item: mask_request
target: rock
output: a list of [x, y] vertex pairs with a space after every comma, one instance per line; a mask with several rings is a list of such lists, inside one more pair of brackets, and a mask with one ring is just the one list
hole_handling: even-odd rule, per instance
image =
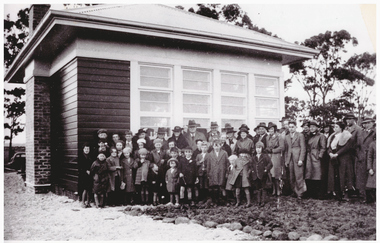
[[131, 211], [132, 207], [132, 206], [129, 205], [125, 207], [124, 211]]
[[200, 220], [193, 219], [189, 221], [191, 222], [189, 223], [195, 224], [199, 224], [200, 226], [201, 222]]
[[268, 230], [264, 232], [263, 235], [265, 237], [271, 237], [272, 236], [272, 232], [269, 230]]
[[321, 241], [323, 239], [321, 235], [315, 234], [312, 235], [307, 238], [307, 241]]
[[338, 237], [334, 235], [330, 235], [326, 236], [324, 239], [323, 237], [323, 241], [335, 241], [339, 240], [339, 237]]
[[296, 232], [289, 232], [288, 235], [288, 239], [294, 241], [298, 240], [300, 237], [300, 235]]
[[186, 217], [177, 217], [175, 220], [175, 224], [188, 224], [190, 221], [191, 220]]
[[240, 230], [244, 227], [240, 224], [242, 223], [237, 222], [233, 222], [232, 224], [231, 222], [230, 229], [232, 231], [236, 230]]
[[215, 227], [219, 228], [228, 228], [228, 230], [231, 226], [231, 223], [223, 223], [225, 224], [220, 224]]
[[203, 225], [208, 228], [215, 228], [218, 224], [216, 222], [212, 221], [206, 221]]
[[249, 233], [254, 236], [258, 236], [263, 234], [263, 232], [259, 230], [254, 229]]
[[161, 221], [164, 223], [174, 223], [175, 221], [175, 219], [173, 218], [165, 218]]
[[132, 210], [134, 211], [129, 211], [128, 214], [132, 216], [139, 216], [139, 211], [137, 210]]
[[163, 217], [161, 216], [157, 216], [153, 217], [153, 220], [163, 220]]
[[242, 231], [245, 233], [252, 233], [250, 232], [254, 229], [250, 226], [245, 226]]
[[284, 240], [288, 237], [287, 236], [284, 232], [278, 230], [274, 230], [272, 233], [272, 238], [276, 240]]
[[135, 205], [131, 207], [131, 211], [143, 211], [141, 206], [137, 205]]
[[263, 219], [267, 218], [265, 213], [266, 212], [262, 211], [259, 216], [260, 219]]
[[300, 237], [299, 240], [302, 241], [306, 241], [307, 239], [307, 237]]
[[337, 241], [348, 241], [348, 238], [342, 238]]

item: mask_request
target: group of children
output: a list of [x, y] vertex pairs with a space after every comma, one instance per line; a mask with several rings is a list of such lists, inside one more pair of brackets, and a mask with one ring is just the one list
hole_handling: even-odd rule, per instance
[[[79, 157], [80, 179], [79, 183], [83, 190], [82, 199], [84, 207], [90, 207], [90, 185], [91, 183], [96, 207], [100, 208], [106, 205], [151, 204], [155, 205], [160, 204], [173, 205], [177, 207], [182, 205], [195, 206], [198, 201], [208, 201], [212, 204], [223, 204], [227, 202], [227, 196], [234, 196], [237, 200], [232, 204], [241, 205], [241, 191], [245, 191], [246, 205], [251, 206], [251, 188], [255, 188], [258, 192], [257, 201], [261, 206], [265, 199], [265, 188], [269, 170], [273, 167], [270, 157], [263, 152], [264, 144], [260, 142], [256, 143], [256, 155], [252, 157], [250, 151], [241, 148], [236, 155], [231, 153], [231, 149], [226, 152], [224, 148], [226, 144], [225, 138], [214, 135], [208, 142], [201, 139], [195, 141], [197, 146], [195, 150], [189, 145], [181, 149], [177, 147], [175, 141], [166, 141], [158, 137], [152, 141], [154, 149], [149, 150], [147, 143], [149, 138], [144, 130], [140, 129], [136, 136], [134, 142], [130, 131], [126, 131], [126, 141], [121, 140], [117, 134], [113, 134], [111, 147], [107, 142], [107, 133], [106, 129], [99, 129], [98, 134], [98, 145], [94, 153], [90, 153], [91, 145], [85, 144], [83, 148], [83, 154]], [[91, 163], [91, 155], [96, 155], [97, 159]]]

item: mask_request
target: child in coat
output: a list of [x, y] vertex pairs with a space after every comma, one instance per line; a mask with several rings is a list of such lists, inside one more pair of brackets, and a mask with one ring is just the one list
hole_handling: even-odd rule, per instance
[[141, 204], [145, 204], [148, 202], [149, 194], [148, 174], [151, 164], [151, 162], [146, 158], [148, 153], [147, 149], [141, 147], [138, 151], [139, 156], [138, 163], [138, 169], [136, 173], [136, 177], [135, 184], [137, 191], [140, 193], [141, 197]]
[[201, 153], [197, 155], [197, 156], [195, 160], [197, 165], [197, 182], [195, 187], [196, 189], [195, 193], [196, 198], [203, 200], [206, 198], [208, 185], [207, 180], [207, 176], [205, 164], [205, 157], [207, 153], [208, 147], [208, 142], [204, 141], [201, 146]]
[[260, 141], [255, 144], [256, 151], [256, 155], [253, 156], [252, 180], [254, 186], [257, 191], [257, 199], [258, 205], [263, 206], [265, 203], [266, 191], [264, 190], [265, 188], [265, 184], [268, 178], [268, 173], [273, 166], [272, 162], [270, 158], [267, 154], [262, 153], [264, 148], [264, 144]]
[[153, 195], [153, 203], [152, 201], [153, 206], [157, 206], [158, 204], [158, 197], [159, 183], [158, 168], [157, 164], [153, 163], [152, 163], [148, 173], [148, 182], [149, 186], [150, 194]]
[[93, 163], [90, 170], [90, 174], [93, 178], [93, 190], [96, 208], [104, 207], [104, 200], [106, 192], [107, 192], [108, 186], [109, 181], [108, 168], [106, 161], [106, 157], [103, 153], [99, 153], [97, 159]]
[[133, 196], [132, 196], [135, 191], [134, 181], [133, 178], [133, 170], [138, 168], [138, 164], [134, 159], [130, 157], [132, 151], [132, 147], [127, 147], [123, 149], [123, 153], [120, 158], [120, 163], [123, 169], [122, 170], [122, 184], [124, 184], [124, 190], [121, 186], [122, 191], [124, 191], [124, 203], [129, 204], [133, 204]]
[[166, 205], [170, 206], [174, 204], [174, 197], [176, 201], [175, 206], [179, 207], [179, 173], [177, 167], [178, 163], [178, 159], [172, 158], [168, 160], [168, 162], [170, 167], [167, 171], [165, 177], [166, 185], [168, 193], [169, 191], [170, 197], [170, 202]]
[[236, 207], [240, 205], [240, 193], [241, 189], [244, 189], [246, 195], [247, 203], [247, 207], [251, 206], [251, 202], [250, 189], [251, 185], [250, 180], [250, 176], [252, 169], [252, 161], [250, 155], [250, 151], [249, 151], [245, 149], [240, 149], [239, 152], [239, 157], [234, 161], [232, 171], [231, 170], [232, 175], [229, 179], [227, 183], [231, 185], [235, 188], [236, 198]]
[[193, 152], [191, 147], [187, 145], [187, 147], [183, 149], [185, 155], [185, 159], [179, 162], [178, 171], [179, 169], [180, 177], [180, 186], [181, 184], [180, 193], [180, 200], [184, 201], [185, 191], [187, 191], [187, 198], [190, 203], [191, 200], [191, 206], [195, 206], [195, 203], [192, 197], [192, 192], [194, 189], [194, 185], [196, 180], [197, 166], [196, 162], [192, 160], [192, 154]]
[[117, 149], [113, 147], [109, 150], [111, 151], [111, 156], [106, 159], [107, 164], [109, 172], [109, 182], [108, 195], [107, 200], [108, 198], [108, 203], [110, 206], [119, 205], [121, 202], [121, 191], [120, 187], [121, 183], [121, 169], [119, 157], [117, 155]]

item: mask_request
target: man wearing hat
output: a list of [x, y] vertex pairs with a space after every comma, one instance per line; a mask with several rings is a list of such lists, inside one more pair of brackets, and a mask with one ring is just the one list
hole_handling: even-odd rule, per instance
[[173, 136], [168, 139], [168, 143], [171, 143], [169, 142], [174, 141], [176, 147], [180, 149], [183, 149], [188, 146], [188, 143], [186, 139], [182, 133], [182, 128], [179, 126], [175, 126], [173, 130]]
[[374, 138], [376, 131], [374, 127], [374, 119], [369, 117], [365, 117], [362, 123], [364, 128], [358, 133], [357, 144], [357, 158], [355, 166], [356, 185], [356, 189], [358, 189], [360, 197], [365, 198], [365, 187], [367, 180], [368, 175], [367, 172], [367, 163], [366, 165], [367, 157], [367, 153], [369, 149], [370, 145]]
[[231, 151], [233, 151], [235, 150], [235, 146], [237, 141], [236, 137], [234, 135], [236, 131], [234, 129], [231, 125], [230, 123], [226, 123], [224, 128], [222, 128], [222, 132], [226, 133], [227, 136], [226, 143], [229, 147], [230, 145]]
[[282, 119], [278, 122], [281, 122], [282, 127], [281, 128], [279, 131], [280, 134], [284, 136], [283, 137], [289, 133], [289, 118], [285, 116], [286, 117], [282, 117]]
[[[307, 146], [310, 135], [310, 126], [309, 121], [308, 119], [304, 119], [302, 124], [301, 126], [303, 130], [302, 133], [304, 135], [305, 141], [305, 143]], [[306, 169], [307, 153], [307, 151], [306, 151], [304, 160], [302, 161], [305, 161], [304, 165], [304, 169]]]
[[195, 120], [189, 120], [188, 125], [188, 131], [184, 136], [188, 144], [193, 150], [193, 151], [198, 148], [197, 147], [196, 140], [200, 139], [203, 141], [207, 141], [206, 137], [205, 136], [202, 132], [196, 131], [196, 128], [200, 125], [196, 123]]
[[[262, 142], [264, 145], [264, 147], [262, 151], [265, 151], [266, 146], [267, 147], [266, 143], [267, 137], [267, 128], [265, 122], [260, 122], [256, 128], [255, 127], [256, 133], [256, 134], [253, 138], [254, 147], [257, 142]], [[256, 154], [256, 152], [253, 153]]]
[[162, 127], [159, 127], [157, 131], [157, 138], [161, 139], [162, 141], [162, 149], [164, 149], [166, 151], [168, 148], [168, 142], [165, 138], [166, 132], [166, 128]]
[[210, 130], [207, 134], [207, 140], [208, 142], [212, 142], [215, 138], [219, 138], [220, 136], [220, 132], [218, 131], [218, 127], [219, 127], [217, 123], [218, 122], [211, 122], [210, 129]]

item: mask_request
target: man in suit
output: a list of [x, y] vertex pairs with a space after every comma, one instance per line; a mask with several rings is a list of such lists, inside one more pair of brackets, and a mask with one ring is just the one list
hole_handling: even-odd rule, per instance
[[[265, 122], [260, 122], [256, 128], [255, 127], [256, 134], [253, 138], [254, 147], [257, 142], [262, 142], [264, 145], [264, 147], [262, 151], [264, 151], [266, 147], [266, 146], [267, 128]], [[256, 151], [254, 151], [254, 154], [256, 154]]]
[[200, 140], [204, 141], [208, 141], [207, 140], [204, 134], [195, 130], [200, 125], [196, 124], [195, 120], [189, 120], [188, 125], [188, 131], [184, 136], [188, 144], [192, 149], [194, 152], [197, 148], [196, 140], [200, 139]]
[[226, 123], [224, 128], [222, 128], [222, 132], [225, 132], [227, 136], [226, 143], [226, 144], [230, 146], [232, 152], [233, 151], [235, 150], [235, 146], [237, 141], [236, 137], [234, 135], [236, 132], [233, 127], [232, 127], [230, 123]]
[[289, 121], [289, 133], [285, 137], [286, 152], [285, 153], [285, 166], [289, 167], [290, 179], [291, 186], [293, 191], [298, 199], [301, 199], [302, 194], [306, 191], [306, 182], [305, 184], [303, 165], [306, 162], [304, 161], [306, 150], [305, 139], [302, 133], [296, 132], [296, 121]]

